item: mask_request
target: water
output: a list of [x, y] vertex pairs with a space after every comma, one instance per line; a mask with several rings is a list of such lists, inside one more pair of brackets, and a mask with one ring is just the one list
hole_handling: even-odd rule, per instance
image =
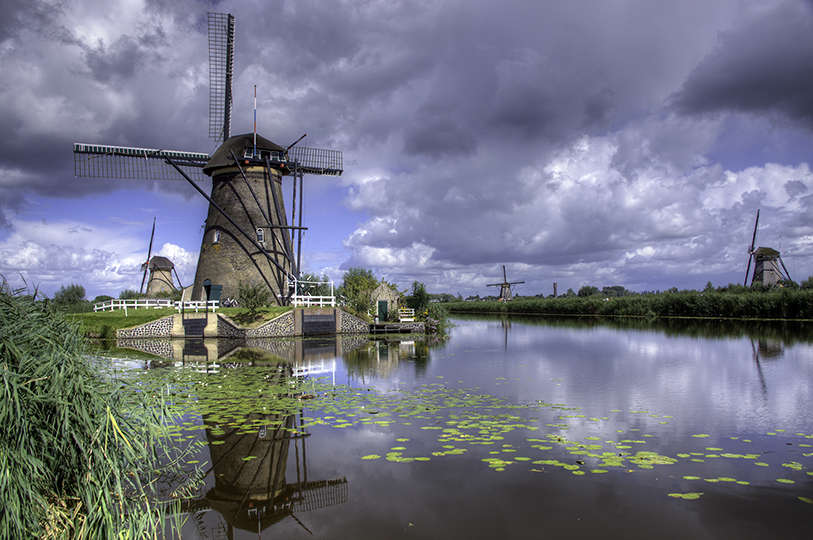
[[[733, 327], [703, 322], [657, 327], [638, 322], [602, 324], [586, 320], [469, 318], [458, 318], [449, 340], [437, 346], [413, 339], [370, 342], [353, 339], [274, 343], [274, 357], [261, 352], [262, 343], [241, 352], [217, 347], [231, 356], [194, 361], [118, 361], [129, 377], [142, 381], [159, 379], [188, 404], [184, 440], [205, 443], [199, 459], [210, 472], [190, 505], [183, 538], [524, 538], [808, 538], [813, 524], [813, 346], [803, 325]], [[308, 373], [309, 379], [291, 393], [303, 411], [277, 406], [282, 395], [271, 390], [293, 372]]]

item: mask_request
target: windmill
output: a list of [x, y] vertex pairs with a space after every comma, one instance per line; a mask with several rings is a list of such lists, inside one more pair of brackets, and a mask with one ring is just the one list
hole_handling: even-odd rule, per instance
[[773, 248], [765, 247], [759, 247], [755, 249], [759, 218], [759, 210], [758, 210], [751, 244], [748, 251], [749, 257], [744, 286], [748, 286], [748, 279], [752, 261], [755, 263], [751, 284], [760, 283], [766, 286], [775, 285], [782, 281], [790, 280], [789, 274], [781, 258], [781, 253]]
[[[157, 149], [74, 143], [75, 175], [79, 177], [161, 180], [186, 180], [210, 203], [192, 293], [193, 300], [219, 299], [220, 295], [237, 297], [240, 285], [265, 285], [280, 305], [287, 304], [301, 265], [302, 220], [303, 175], [341, 176], [343, 169], [341, 151], [296, 146], [304, 136], [287, 147], [280, 146], [256, 134], [256, 105], [254, 133], [231, 136], [232, 82], [234, 51], [235, 19], [231, 14], [208, 13], [208, 28], [210, 80], [209, 137], [222, 143], [213, 154]], [[282, 176], [292, 176], [291, 222], [288, 222], [282, 191]], [[208, 176], [212, 178], [211, 196], [196, 184]], [[297, 182], [299, 193], [299, 210], [297, 215]]]
[[491, 286], [500, 287], [500, 293], [498, 301], [507, 301], [512, 299], [512, 286], [519, 284], [524, 284], [524, 281], [516, 282], [507, 282], [506, 272], [505, 265], [502, 265], [503, 272], [504, 276], [504, 281], [501, 283], [489, 284], [486, 286]]
[[[147, 283], [146, 296], [150, 297], [158, 293], [170, 292], [176, 289], [172, 276], [173, 270], [178, 283], [178, 288], [183, 289], [181, 282], [174, 265], [168, 258], [161, 256], [152, 256], [152, 249], [154, 237], [156, 219], [154, 219], [149, 245], [147, 259], [141, 266], [141, 270], [143, 273], [141, 287], [139, 293], [144, 293], [144, 285]], [[149, 280], [147, 280], [147, 274], [149, 271]]]

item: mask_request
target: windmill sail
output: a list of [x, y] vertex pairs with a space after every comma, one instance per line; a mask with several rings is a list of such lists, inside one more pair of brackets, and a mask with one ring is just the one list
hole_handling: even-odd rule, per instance
[[342, 152], [334, 150], [320, 149], [294, 146], [288, 149], [287, 152], [289, 161], [294, 162], [303, 174], [330, 176], [341, 176], [343, 172]]
[[232, 84], [234, 49], [235, 25], [234, 16], [230, 14], [214, 13], [209, 12], [208, 18], [209, 60], [210, 88], [209, 137], [219, 142], [223, 142], [230, 137], [230, 131], [232, 104]]
[[163, 180], [184, 180], [166, 160], [171, 159], [189, 175], [192, 180], [201, 181], [206, 178], [201, 169], [209, 159], [209, 155], [205, 153], [174, 151], [168, 150], [80, 143], [74, 143], [74, 160], [75, 176], [101, 178]]

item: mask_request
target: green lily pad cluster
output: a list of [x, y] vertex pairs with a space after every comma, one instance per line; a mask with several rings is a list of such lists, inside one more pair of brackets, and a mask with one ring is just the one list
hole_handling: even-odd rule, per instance
[[[577, 407], [541, 401], [518, 405], [473, 389], [451, 389], [439, 383], [427, 384], [413, 389], [397, 388], [384, 392], [315, 380], [294, 378], [281, 367], [224, 370], [220, 373], [200, 373], [190, 370], [165, 371], [160, 378], [136, 377], [136, 387], [143, 391], [167, 394], [177, 410], [185, 415], [185, 421], [174, 429], [179, 441], [193, 439], [205, 445], [208, 439], [199, 433], [206, 428], [213, 444], [223, 444], [218, 438], [230, 433], [255, 433], [260, 429], [284, 430], [296, 435], [317, 428], [385, 429], [395, 434], [400, 445], [393, 447], [386, 453], [365, 453], [360, 459], [408, 463], [487, 453], [480, 461], [500, 473], [513, 465], [533, 473], [546, 472], [545, 467], [567, 471], [576, 476], [616, 471], [624, 473], [682, 464], [681, 469], [718, 460], [748, 460], [761, 467], [771, 466], [760, 452], [743, 453], [728, 451], [722, 446], [706, 446], [705, 450], [666, 455], [645, 448], [657, 438], [636, 428], [615, 431], [615, 435], [599, 437], [602, 424], [622, 410], [613, 409], [608, 416], [587, 416]], [[709, 483], [749, 485], [748, 481], [726, 476], [707, 478], [700, 474], [683, 476], [684, 481], [703, 481]], [[781, 463], [788, 475], [801, 473], [812, 475], [809, 462], [801, 460]], [[400, 436], [399, 429], [421, 431], [421, 453], [410, 452], [409, 438]], [[579, 441], [562, 435], [571, 426], [570, 422], [594, 432]], [[673, 420], [672, 416], [655, 414], [645, 410], [633, 410], [628, 413], [641, 417]], [[813, 439], [813, 434], [795, 433], [795, 447], [811, 447], [801, 439]], [[695, 500], [703, 493], [691, 492], [669, 496]], [[300, 425], [285, 420], [302, 412], [306, 420]], [[751, 440], [731, 437], [734, 445], [751, 444]], [[791, 437], [784, 430], [774, 429], [770, 435]], [[559, 422], [545, 423], [544, 416], [557, 416]], [[787, 484], [796, 482], [791, 478], [778, 478], [777, 482]], [[709, 433], [691, 435], [698, 439], [710, 438]], [[514, 444], [504, 443], [510, 433]], [[524, 443], [516, 444], [517, 431]], [[426, 439], [438, 441], [435, 448]], [[809, 459], [813, 452], [801, 456]]]

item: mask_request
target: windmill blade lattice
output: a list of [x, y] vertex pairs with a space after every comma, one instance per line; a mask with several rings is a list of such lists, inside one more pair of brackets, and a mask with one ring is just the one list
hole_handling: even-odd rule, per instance
[[287, 150], [289, 161], [294, 162], [303, 174], [329, 176], [341, 176], [343, 172], [343, 160], [341, 151], [301, 147], [292, 147]]
[[208, 18], [209, 62], [210, 84], [209, 137], [219, 142], [223, 142], [230, 137], [230, 133], [232, 106], [232, 85], [234, 50], [235, 24], [234, 16], [230, 14], [216, 13], [209, 12]]
[[170, 159], [182, 168], [193, 180], [201, 181], [207, 178], [202, 172], [202, 168], [211, 157], [206, 153], [188, 152], [144, 148], [78, 143], [74, 143], [74, 176], [99, 178], [157, 180], [183, 180], [184, 178], [178, 175], [177, 170], [165, 160]]

